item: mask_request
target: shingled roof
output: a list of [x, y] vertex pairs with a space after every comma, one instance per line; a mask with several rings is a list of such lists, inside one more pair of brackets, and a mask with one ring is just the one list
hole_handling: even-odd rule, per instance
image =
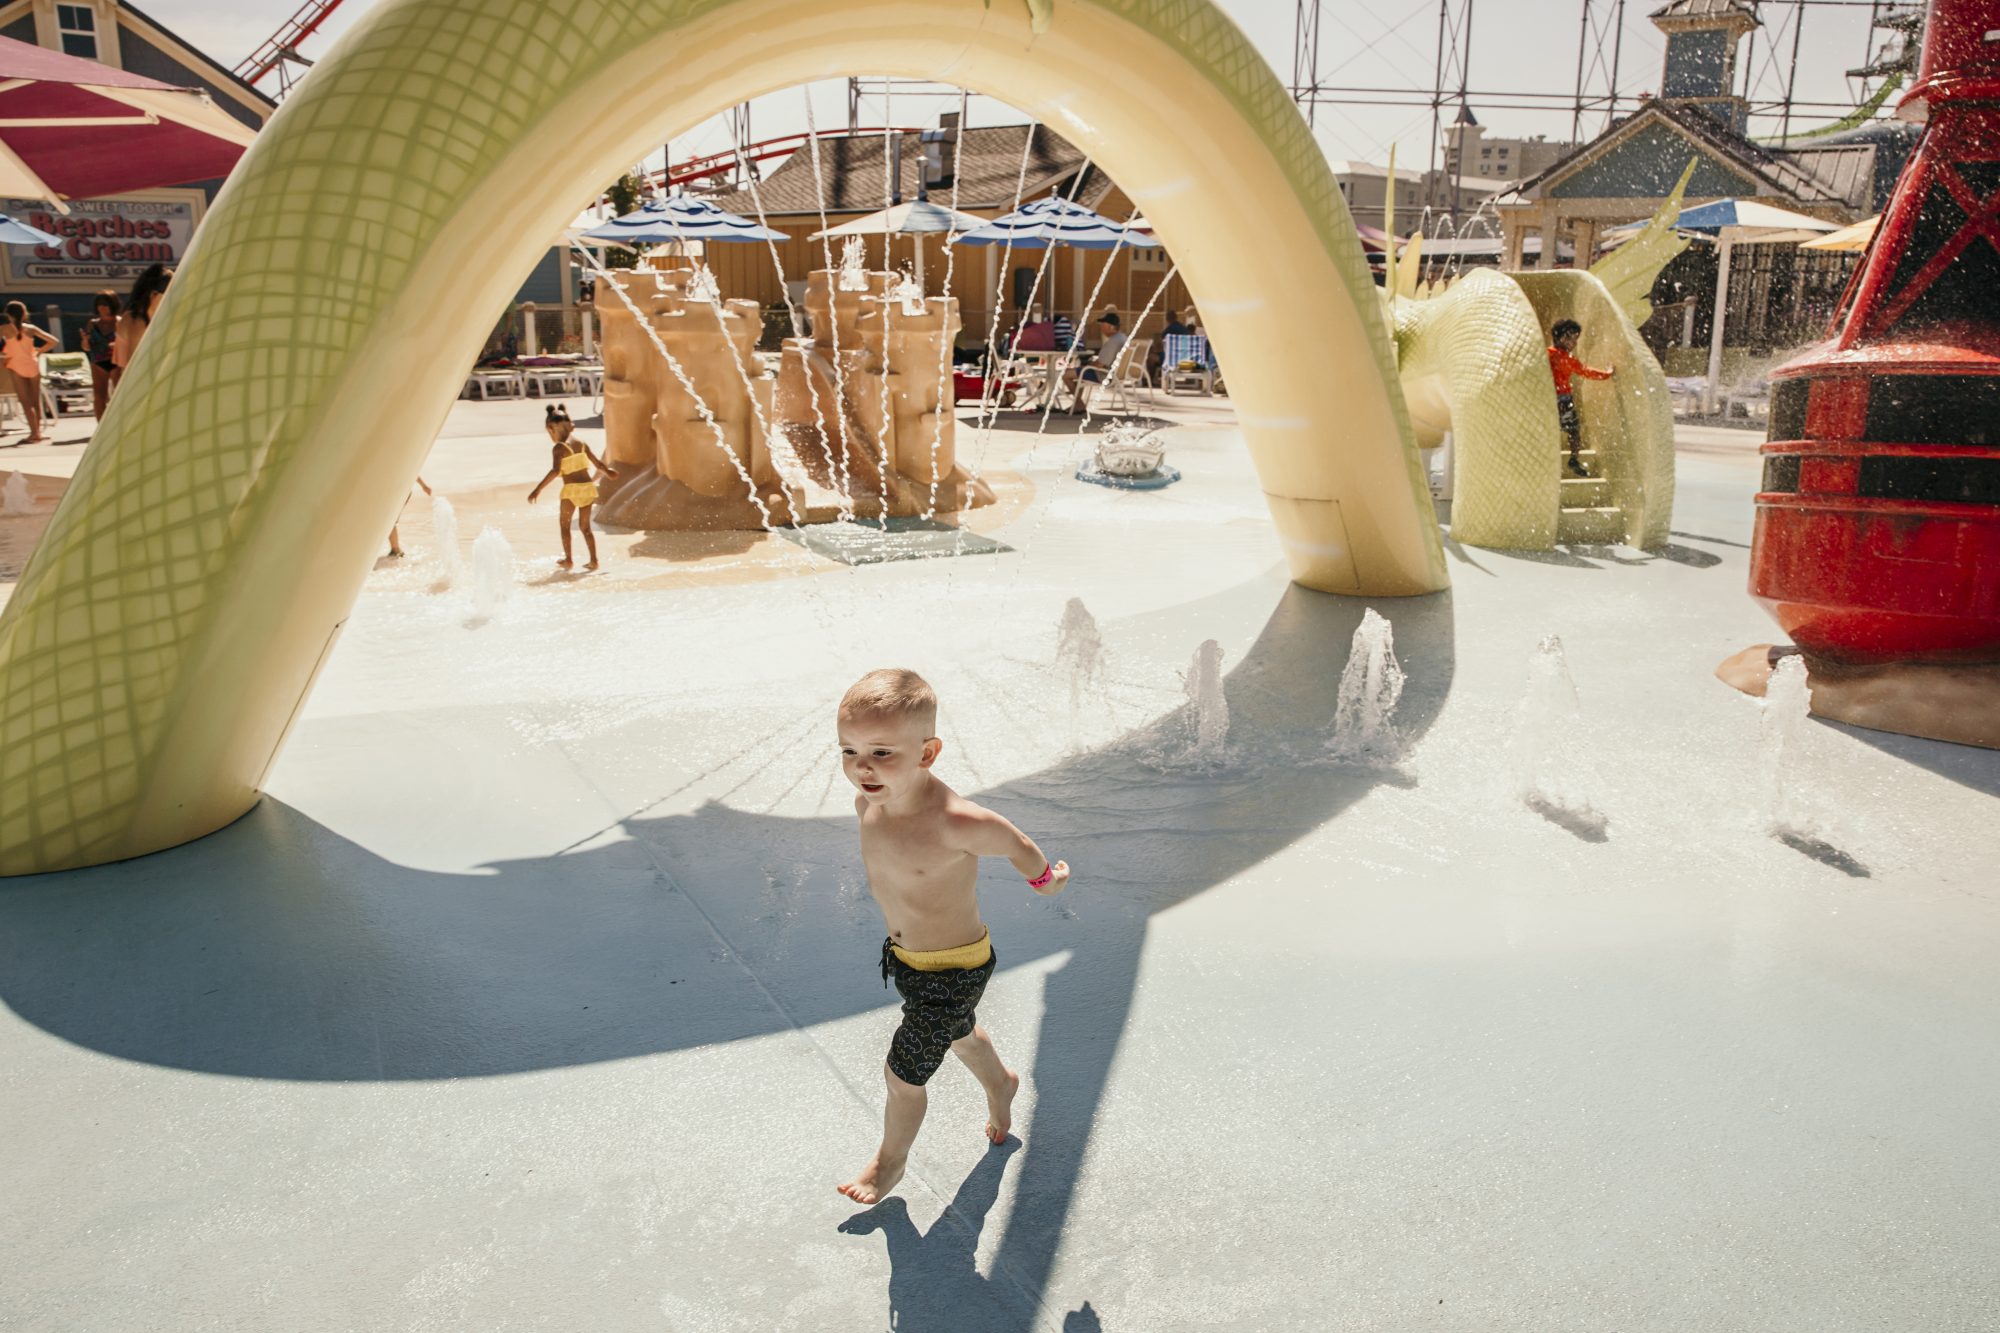
[[1669, 122], [1700, 145], [1767, 186], [1776, 194], [1803, 204], [1852, 208], [1865, 206], [1856, 178], [1864, 169], [1838, 155], [1792, 154], [1759, 145], [1695, 106], [1654, 99], [1592, 141], [1515, 186], [1513, 192], [1519, 198], [1538, 198], [1540, 189], [1567, 174], [1581, 160], [1598, 155], [1628, 130], [1654, 117]]
[[1655, 22], [1662, 20], [1695, 20], [1717, 18], [1736, 18], [1756, 24], [1758, 20], [1754, 5], [1743, 3], [1743, 0], [1675, 0], [1648, 15]]
[[[932, 200], [964, 210], [1011, 209], [1015, 204], [1024, 148], [1028, 149], [1026, 176], [1018, 197], [1025, 202], [1057, 186], [1067, 188], [1081, 170], [1086, 173], [1075, 199], [1094, 208], [1112, 188], [1110, 178], [1087, 162], [1083, 153], [1043, 124], [968, 128], [959, 135], [956, 192], [952, 180], [931, 190]], [[887, 206], [884, 159], [886, 135], [871, 134], [822, 138], [818, 174], [825, 186], [824, 210], [829, 214], [871, 212]], [[811, 149], [800, 149], [758, 185], [755, 197], [748, 188], [706, 196], [721, 208], [754, 217], [760, 198], [765, 217], [819, 213]], [[901, 198], [917, 199], [924, 165], [923, 143], [916, 132], [901, 135]]]

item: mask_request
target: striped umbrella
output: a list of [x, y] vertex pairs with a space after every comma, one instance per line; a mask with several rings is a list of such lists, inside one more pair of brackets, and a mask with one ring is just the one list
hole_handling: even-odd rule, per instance
[[1159, 243], [1152, 234], [1106, 217], [1067, 199], [1050, 195], [956, 238], [959, 245], [986, 246], [1011, 244], [1016, 249], [1039, 249], [1055, 244], [1083, 250], [1114, 250], [1121, 246], [1152, 247]]
[[759, 242], [787, 240], [786, 236], [739, 215], [730, 213], [707, 201], [680, 193], [668, 199], [649, 202], [635, 211], [595, 227], [581, 234], [587, 239], [635, 250], [645, 246], [681, 242]]
[[18, 220], [6, 214], [0, 214], [0, 244], [19, 245], [58, 246], [62, 244], [62, 239]]

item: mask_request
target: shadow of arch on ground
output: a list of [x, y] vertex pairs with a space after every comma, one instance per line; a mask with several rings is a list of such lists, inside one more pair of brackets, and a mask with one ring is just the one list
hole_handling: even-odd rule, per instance
[[1176, 257], [1230, 375], [1244, 433], [1294, 578], [1311, 587], [1383, 597], [1437, 591], [1448, 576], [1381, 315], [1353, 225], [1319, 147], [1269, 65], [1210, 0], [1066, 0], [1039, 32], [1021, 0], [572, 0], [385, 0], [349, 32], [260, 137], [209, 216], [90, 453], [0, 618], [0, 751], [38, 756], [0, 779], [0, 875], [75, 868], [171, 847], [225, 826], [250, 808], [498, 308], [579, 204], [649, 147], [752, 95], [850, 72], [952, 79], [1043, 118], [1123, 184]]
[[[872, 966], [881, 931], [872, 907], [837, 897], [835, 867], [854, 860], [852, 819], [758, 815], [711, 803], [688, 815], [625, 821], [627, 839], [556, 858], [495, 864], [490, 875], [440, 874], [395, 866], [274, 800], [219, 835], [141, 861], [0, 885], [0, 1001], [51, 1036], [141, 1063], [249, 1078], [366, 1081], [476, 1077], [621, 1059], [800, 1029], [875, 1010], [888, 1003]], [[974, 795], [1064, 849], [1090, 880], [1066, 915], [1023, 893], [985, 895], [1002, 970], [1069, 952], [1045, 980], [1043, 1032], [1031, 1070], [1039, 1103], [996, 1268], [1027, 1293], [1044, 1291], [1128, 1014], [1151, 917], [1254, 866], [1322, 826], [1393, 774], [1319, 763], [1351, 637], [1369, 602], [1286, 587], [1258, 639], [1224, 681], [1232, 715], [1232, 762], [1213, 773], [1164, 778], [1145, 757], [1186, 723], [1174, 714], [1110, 746]], [[1453, 603], [1445, 595], [1386, 604], [1411, 681], [1398, 717], [1413, 742], [1429, 728], [1450, 690], [1454, 668]], [[770, 866], [812, 866], [798, 881], [761, 893]], [[1001, 1287], [989, 1326], [1011, 1329], [1014, 1297]], [[852, 956], [853, 968], [799, 965], [831, 954]], [[912, 1277], [904, 1296], [916, 1302], [935, 1285]]]

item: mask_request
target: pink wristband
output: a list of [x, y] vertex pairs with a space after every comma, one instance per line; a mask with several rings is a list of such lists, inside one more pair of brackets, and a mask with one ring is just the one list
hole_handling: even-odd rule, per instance
[[1028, 881], [1030, 888], [1038, 890], [1047, 886], [1055, 878], [1055, 872], [1052, 863], [1045, 863], [1045, 870], [1041, 875]]

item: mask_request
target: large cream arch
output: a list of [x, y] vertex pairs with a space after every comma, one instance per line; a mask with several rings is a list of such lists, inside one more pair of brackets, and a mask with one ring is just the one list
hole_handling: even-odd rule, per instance
[[948, 80], [997, 95], [1057, 128], [1122, 182], [1176, 256], [1229, 372], [1246, 437], [1296, 580], [1319, 590], [1399, 596], [1441, 589], [1448, 579], [1380, 314], [1349, 215], [1306, 126], [1261, 56], [1209, 0], [387, 0], [350, 33], [272, 120], [217, 202], [122, 390], [0, 620], [0, 874], [97, 864], [171, 846], [221, 827], [249, 809], [494, 314], [576, 205], [652, 144], [746, 98], [812, 80], [863, 71]]

